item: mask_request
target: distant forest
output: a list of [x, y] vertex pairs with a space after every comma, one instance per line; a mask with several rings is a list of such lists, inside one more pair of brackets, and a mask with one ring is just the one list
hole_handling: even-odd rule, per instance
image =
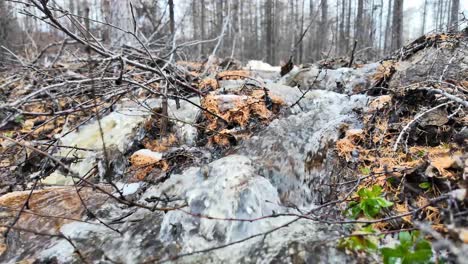
[[[374, 59], [400, 47], [408, 40], [405, 31], [414, 26], [406, 23], [403, 11], [404, 0], [218, 0], [131, 0], [57, 0], [49, 2], [58, 14], [63, 10], [70, 10], [60, 17], [61, 22], [76, 31], [86, 35], [84, 28], [89, 28], [94, 38], [107, 44], [126, 48], [125, 44], [132, 45], [138, 40], [127, 32], [133, 33], [151, 49], [167, 49], [167, 54], [175, 54], [177, 60], [200, 60], [210, 55], [215, 48], [218, 57], [232, 57], [240, 60], [257, 59], [276, 65], [284, 63], [293, 54], [294, 63], [307, 63], [330, 57], [348, 56], [354, 48], [357, 58], [363, 60]], [[64, 35], [58, 30], [44, 24], [41, 20], [47, 22], [26, 0], [14, 1], [0, 1], [0, 45], [4, 46], [0, 56], [10, 53], [5, 49], [27, 56], [61, 40]], [[460, 11], [460, 0], [424, 0], [423, 10], [417, 10], [421, 22], [417, 26], [421, 34], [431, 31], [444, 31], [456, 28], [458, 20], [462, 18]], [[171, 52], [171, 47], [178, 51]]]

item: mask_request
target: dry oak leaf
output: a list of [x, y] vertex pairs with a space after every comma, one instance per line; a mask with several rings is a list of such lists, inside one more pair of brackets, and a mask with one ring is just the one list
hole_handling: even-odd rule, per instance
[[137, 151], [130, 157], [130, 161], [133, 169], [136, 171], [135, 176], [136, 180], [140, 181], [145, 179], [152, 170], [159, 167], [163, 171], [167, 171], [169, 168], [167, 161], [163, 160], [162, 153], [152, 151], [148, 149], [142, 149]]
[[384, 95], [376, 98], [369, 103], [369, 110], [371, 111], [375, 111], [383, 109], [386, 106], [390, 105], [392, 98], [390, 95]]

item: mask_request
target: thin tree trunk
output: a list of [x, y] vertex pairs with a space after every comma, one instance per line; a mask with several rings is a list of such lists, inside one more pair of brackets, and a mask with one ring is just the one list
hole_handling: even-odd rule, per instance
[[341, 2], [341, 11], [339, 29], [339, 39], [338, 43], [339, 47], [339, 54], [342, 55], [345, 51], [346, 47], [345, 44], [346, 42], [345, 37], [345, 26], [344, 28], [345, 20], [346, 2], [347, 1], [343, 0]]
[[351, 32], [351, 24], [352, 6], [352, 1], [350, 0], [348, 0], [348, 10], [346, 22], [346, 54], [348, 54], [350, 50]]
[[[308, 57], [311, 59], [313, 59], [314, 54], [313, 52], [315, 40], [315, 33], [316, 27], [314, 26], [312, 26], [309, 33], [310, 39], [309, 37]], [[310, 0], [309, 5], [309, 15], [310, 23], [313, 23], [313, 25], [316, 24], [312, 22], [315, 22], [314, 11], [314, 1], [312, 0]]]
[[364, 47], [364, 43], [363, 34], [364, 30], [363, 23], [363, 10], [364, 0], [358, 0], [357, 14], [356, 18], [355, 29], [355, 37], [358, 42], [358, 49]]
[[457, 31], [458, 29], [458, 14], [460, 7], [460, 1], [458, 0], [452, 0], [451, 13], [450, 23], [450, 27], [451, 31]]
[[390, 35], [391, 37], [391, 30], [392, 6], [392, 0], [389, 0], [388, 5], [387, 17], [385, 33], [384, 48], [385, 52], [387, 52], [389, 48], [390, 50], [391, 45], [392, 44], [388, 42], [391, 42]]
[[322, 53], [324, 47], [324, 43], [328, 42], [328, 4], [327, 0], [321, 0], [321, 17], [320, 26], [319, 31], [318, 29], [319, 34], [317, 37], [318, 41], [316, 42], [318, 43], [317, 48], [317, 53], [316, 58], [319, 59], [321, 58], [321, 51]]
[[394, 3], [393, 17], [392, 36], [392, 49], [396, 49], [402, 46], [403, 44], [403, 0], [395, 0]]
[[[304, 21], [305, 11], [304, 13], [305, 7], [305, 0], [302, 0], [301, 10], [301, 17], [300, 32], [301, 36], [304, 29]], [[299, 47], [299, 52], [298, 59], [297, 63], [301, 63], [303, 59], [303, 41], [300, 42], [298, 49]]]
[[273, 64], [274, 60], [273, 55], [274, 57], [273, 50], [273, 15], [272, 11], [273, 7], [273, 0], [266, 0], [265, 7], [266, 30], [266, 40], [267, 58], [267, 62], [271, 64]]
[[116, 0], [111, 0], [111, 11], [112, 9], [111, 20], [112, 24], [119, 29], [111, 28], [111, 34], [110, 39], [113, 46], [121, 47], [123, 44], [127, 44], [135, 42], [134, 38], [129, 34], [126, 33], [127, 31], [132, 32], [133, 30], [133, 21], [130, 8], [128, 1]]
[[169, 13], [170, 19], [170, 31], [172, 36], [175, 37], [175, 25], [174, 8], [174, 4], [173, 0], [168, 0]]
[[[205, 0], [200, 0], [201, 13], [200, 22], [201, 40], [205, 40], [206, 36], [205, 21]], [[203, 43], [201, 43], [201, 51], [202, 55], [204, 55], [206, 54], [206, 50], [205, 49], [206, 45]]]
[[426, 26], [427, 8], [427, 4], [428, 0], [425, 0], [423, 10], [423, 19], [422, 26], [421, 35], [424, 35], [425, 34]]
[[383, 15], [384, 1], [382, 0], [380, 2], [380, 6], [379, 23], [379, 43], [378, 47], [381, 55], [383, 54], [382, 49], [383, 45], [382, 44], [382, 40], [383, 36], [385, 33], [383, 29], [383, 22], [384, 20]]

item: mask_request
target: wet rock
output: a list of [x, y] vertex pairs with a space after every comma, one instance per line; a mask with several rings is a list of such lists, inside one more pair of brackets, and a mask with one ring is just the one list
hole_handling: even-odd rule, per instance
[[361, 92], [372, 87], [372, 77], [377, 71], [379, 65], [377, 62], [372, 64], [367, 64], [360, 68], [342, 68], [334, 70], [314, 68], [305, 68], [292, 73], [283, 79], [283, 83], [292, 87], [297, 86], [303, 90], [314, 89], [328, 90], [340, 93], [353, 94]]
[[[127, 222], [113, 226], [121, 230], [121, 234], [113, 231], [101, 225], [92, 225], [85, 223], [74, 222], [63, 226], [60, 231], [72, 240], [83, 256], [90, 262], [94, 263], [99, 262], [140, 263], [145, 261], [154, 262], [166, 256], [170, 253], [174, 254], [178, 252], [176, 247], [176, 252], [167, 244], [162, 243], [158, 238], [161, 220], [161, 214], [156, 212], [150, 214], [148, 210], [139, 210], [126, 218]], [[48, 244], [48, 248], [39, 254], [39, 259], [44, 260], [56, 258], [59, 263], [82, 262], [74, 252], [74, 248], [67, 241], [57, 239]]]
[[[9, 234], [7, 241], [4, 240], [0, 242], [7, 251], [0, 257], [0, 261], [15, 259], [20, 260], [26, 258], [34, 258], [38, 252], [46, 246], [50, 237], [35, 234], [35, 233], [58, 234], [61, 227], [66, 224], [73, 222], [73, 219], [80, 219], [86, 210], [82, 203], [83, 201], [90, 210], [95, 210], [101, 206], [104, 202], [105, 195], [90, 188], [78, 188], [81, 200], [76, 191], [78, 190], [73, 187], [63, 187], [59, 188], [47, 188], [42, 190], [34, 191], [28, 203], [28, 205], [16, 223], [14, 227], [29, 230], [29, 232], [22, 232], [12, 229]], [[1, 222], [5, 224], [12, 224], [22, 206], [27, 201], [30, 191], [23, 191], [9, 193], [0, 197], [1, 215]], [[7, 230], [3, 227], [2, 234]]]
[[[109, 147], [113, 146], [124, 154], [131, 146], [133, 136], [136, 132], [138, 127], [145, 119], [148, 113], [141, 109], [129, 108], [124, 109], [113, 112], [106, 116], [102, 117], [99, 121], [95, 120], [88, 124], [80, 128], [76, 131], [68, 134], [61, 139], [62, 145], [78, 147], [73, 152], [68, 149], [62, 149], [58, 155], [64, 157], [73, 156], [83, 160], [80, 162], [74, 163], [70, 166], [71, 170], [80, 175], [85, 175], [95, 166], [97, 157], [97, 152], [103, 150], [103, 144], [102, 139], [104, 139], [104, 144]], [[42, 181], [44, 184], [57, 185], [69, 185], [73, 184], [72, 178], [58, 171], [56, 171]]]
[[399, 62], [397, 65], [397, 71], [393, 76], [389, 84], [389, 88], [394, 89], [401, 87], [406, 87], [411, 84], [418, 83], [437, 82], [440, 80], [464, 80], [468, 79], [468, 60], [466, 54], [466, 48], [462, 46], [458, 47], [431, 47], [421, 50], [404, 62]]
[[119, 149], [114, 146], [110, 146], [106, 148], [107, 154], [102, 153], [98, 156], [97, 160], [98, 172], [100, 181], [105, 183], [118, 181], [123, 179], [127, 166], [128, 168], [128, 163], [127, 159], [124, 155]]
[[[182, 175], [173, 175], [159, 188], [151, 190], [145, 196], [152, 195], [159, 196], [163, 193], [170, 197], [182, 194], [188, 204], [186, 211], [196, 214], [206, 215], [223, 218], [252, 218], [271, 214], [280, 210], [278, 196], [275, 188], [264, 178], [256, 175], [252, 166], [251, 160], [244, 156], [232, 155], [218, 160], [208, 165], [206, 174], [198, 168], [189, 169]], [[240, 239], [253, 234], [271, 226], [272, 222], [268, 220], [262, 222], [252, 223], [206, 219], [178, 211], [170, 211], [164, 218], [160, 237], [167, 242], [181, 239], [184, 243], [184, 250], [190, 250], [199, 249], [208, 246]], [[178, 223], [182, 223], [183, 231], [174, 236], [174, 226]]]

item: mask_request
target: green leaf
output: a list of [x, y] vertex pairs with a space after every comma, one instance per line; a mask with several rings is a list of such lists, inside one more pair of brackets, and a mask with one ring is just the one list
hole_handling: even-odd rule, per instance
[[370, 168], [364, 167], [360, 167], [361, 174], [365, 175], [369, 175], [371, 172]]
[[432, 249], [430, 243], [426, 240], [420, 237], [419, 232], [415, 231], [411, 233], [407, 232], [399, 232], [399, 238], [400, 244], [393, 248], [382, 248], [380, 251], [383, 257], [385, 263], [396, 263], [409, 264], [418, 263], [422, 264], [429, 263], [432, 258]]
[[396, 178], [392, 177], [390, 177], [386, 179], [386, 181], [392, 184], [395, 184], [397, 182]]
[[337, 245], [341, 248], [345, 248], [353, 251], [368, 252], [374, 252], [378, 250], [377, 241], [375, 236], [370, 236], [367, 234], [372, 234], [376, 232], [371, 226], [356, 231], [352, 236], [345, 238], [341, 239]]
[[428, 189], [432, 187], [432, 184], [429, 182], [423, 182], [419, 184], [419, 187], [423, 189]]
[[15, 123], [19, 124], [23, 124], [25, 122], [24, 117], [23, 115], [17, 115], [15, 118]]
[[14, 136], [14, 132], [12, 131], [7, 132], [3, 133], [4, 136], [10, 138], [12, 138]]
[[377, 201], [380, 206], [384, 208], [389, 207], [393, 205], [393, 202], [388, 201], [385, 199], [380, 197], [375, 199], [377, 200]]
[[415, 250], [431, 250], [431, 246], [429, 242], [427, 240], [423, 239], [418, 241], [417, 242], [417, 243], [415, 247]]
[[347, 214], [354, 218], [358, 217], [358, 215], [362, 212], [365, 216], [369, 218], [373, 218], [379, 214], [382, 208], [391, 207], [393, 204], [392, 202], [388, 201], [383, 197], [381, 197], [382, 193], [382, 187], [378, 185], [375, 185], [370, 188], [363, 188], [359, 189], [357, 193], [359, 197], [359, 202], [354, 201], [350, 203], [347, 210]]
[[404, 245], [408, 244], [412, 244], [412, 237], [410, 233], [405, 231], [406, 232], [400, 232], [399, 234], [399, 238], [400, 244]]
[[361, 209], [358, 205], [358, 203], [355, 204], [355, 205], [350, 208], [347, 209], [348, 213], [347, 213], [350, 218], [355, 219], [358, 217], [362, 210]]
[[357, 193], [360, 198], [364, 198], [367, 197], [367, 193], [368, 193], [367, 189], [363, 188], [361, 188]]
[[401, 254], [399, 251], [399, 250], [391, 248], [383, 248], [380, 250], [383, 257], [383, 260], [385, 264], [394, 264], [398, 262], [398, 259], [400, 259]]
[[426, 263], [430, 261], [432, 257], [432, 251], [431, 249], [428, 249], [424, 250], [420, 250], [406, 254], [403, 260], [402, 259], [402, 263], [409, 263], [407, 264], [414, 263]]
[[379, 197], [381, 195], [382, 191], [382, 187], [378, 185], [374, 185], [372, 188], [372, 192], [371, 190], [369, 197], [376, 198], [374, 197]]

